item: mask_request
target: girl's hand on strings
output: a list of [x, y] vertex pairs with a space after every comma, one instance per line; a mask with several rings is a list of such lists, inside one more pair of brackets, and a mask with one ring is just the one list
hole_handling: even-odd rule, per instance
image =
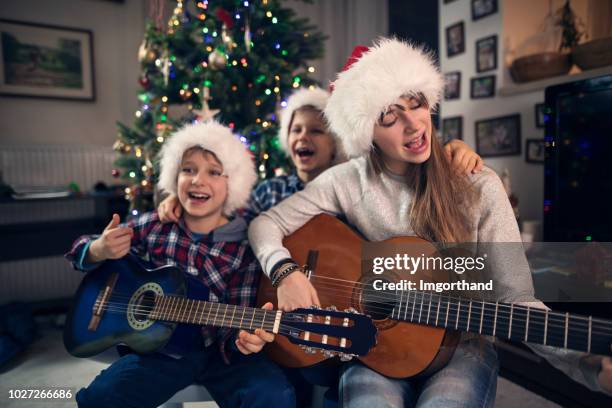
[[300, 308], [308, 308], [315, 305], [320, 307], [320, 302], [316, 291], [308, 279], [301, 270], [297, 270], [285, 277], [280, 283], [277, 289], [278, 307], [280, 310], [287, 311], [291, 311]]
[[[264, 329], [258, 328], [251, 334], [244, 330], [240, 330], [235, 343], [238, 349], [242, 354], [246, 355], [260, 352], [265, 344], [274, 341], [274, 334], [266, 332]], [[261, 308], [268, 310], [272, 310], [273, 306], [272, 303], [268, 302]]]

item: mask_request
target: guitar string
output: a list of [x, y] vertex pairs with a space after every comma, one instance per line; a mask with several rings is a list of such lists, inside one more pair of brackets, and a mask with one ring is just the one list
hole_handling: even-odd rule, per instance
[[[518, 312], [527, 312], [527, 308], [522, 306], [522, 308], [517, 305], [513, 307], [514, 310], [510, 311], [511, 306], [501, 303], [503, 304], [498, 304], [498, 317], [509, 316], [511, 312], [516, 314], [513, 318], [513, 322], [520, 322], [518, 323], [526, 322], [526, 315], [523, 319]], [[549, 312], [549, 328], [565, 328], [565, 314]], [[432, 305], [433, 303], [433, 296], [438, 296], [440, 300], [447, 301], [449, 297], [448, 295], [435, 294], [431, 292], [410, 291], [406, 300], [408, 300], [411, 293], [415, 293], [415, 298], [418, 296], [424, 297], [428, 295], [432, 298]], [[592, 334], [599, 334], [608, 335], [609, 328], [596, 325], [601, 321], [597, 319], [593, 319], [592, 322], [597, 324], [591, 326], [591, 330]], [[584, 329], [585, 325], [584, 325], [571, 319], [572, 326], [572, 330], [579, 332], [586, 333], [589, 329]], [[339, 296], [336, 290], [331, 288], [321, 288], [322, 293], [326, 292], [328, 289], [331, 290], [334, 297], [339, 298], [343, 297], [352, 301], [353, 296]], [[383, 306], [382, 307], [371, 305], [369, 309], [375, 311], [388, 312], [388, 308]], [[538, 326], [544, 327], [545, 323], [535, 321], [536, 317], [532, 317], [534, 320], [534, 326], [530, 326], [530, 330]], [[461, 301], [467, 304], [470, 299], [466, 298], [457, 298], [451, 297], [450, 296], [451, 301]], [[473, 300], [472, 305], [481, 309], [485, 307], [478, 304], [484, 304], [478, 300]], [[544, 313], [544, 309], [533, 308], [529, 308], [530, 312], [538, 312]], [[558, 317], [561, 324], [554, 325], [554, 317]], [[570, 319], [581, 318], [581, 316], [570, 315]], [[398, 299], [397, 295], [393, 292], [393, 302]], [[496, 303], [491, 303], [483, 302], [493, 307]], [[414, 301], [412, 301], [413, 304], [410, 310], [412, 312], [414, 305]], [[387, 298], [381, 298], [387, 301], [390, 300]], [[114, 297], [120, 296], [117, 293]], [[504, 311], [503, 308], [509, 309]], [[600, 331], [602, 330], [607, 330], [604, 332]], [[427, 299], [427, 304], [430, 302]], [[533, 316], [538, 316], [534, 313]], [[417, 303], [421, 298], [419, 297]], [[379, 291], [372, 292], [378, 293]], [[126, 299], [129, 296], [125, 296]]]

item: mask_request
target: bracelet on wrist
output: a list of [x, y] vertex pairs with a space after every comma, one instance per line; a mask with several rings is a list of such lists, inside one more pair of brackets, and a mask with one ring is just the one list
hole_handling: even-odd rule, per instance
[[282, 266], [275, 271], [272, 276], [272, 286], [276, 288], [284, 278], [285, 278], [290, 274], [296, 271], [300, 268], [298, 264], [293, 263], [289, 263]]

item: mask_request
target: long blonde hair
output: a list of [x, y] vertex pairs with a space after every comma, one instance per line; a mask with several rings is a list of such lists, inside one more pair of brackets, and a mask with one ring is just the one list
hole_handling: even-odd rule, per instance
[[[477, 200], [476, 192], [467, 178], [453, 171], [434, 129], [432, 127], [431, 144], [431, 153], [428, 160], [420, 164], [410, 164], [405, 177], [407, 185], [414, 192], [414, 199], [410, 212], [410, 224], [416, 235], [426, 239], [444, 243], [469, 241], [472, 228], [469, 215], [472, 206]], [[378, 174], [386, 168], [380, 151], [375, 145], [370, 154], [370, 159], [374, 168]]]

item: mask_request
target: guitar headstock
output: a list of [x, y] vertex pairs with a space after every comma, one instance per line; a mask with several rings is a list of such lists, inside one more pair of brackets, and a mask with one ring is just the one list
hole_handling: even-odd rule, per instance
[[371, 318], [358, 312], [354, 309], [348, 309], [344, 311], [339, 311], [332, 305], [326, 309], [322, 309], [315, 307], [308, 309], [302, 308], [289, 312], [283, 313], [281, 321], [281, 328], [286, 329], [282, 332], [292, 343], [300, 345], [308, 353], [322, 352], [328, 357], [338, 356], [345, 361], [349, 360], [353, 357], [366, 355], [376, 343], [377, 330]]

